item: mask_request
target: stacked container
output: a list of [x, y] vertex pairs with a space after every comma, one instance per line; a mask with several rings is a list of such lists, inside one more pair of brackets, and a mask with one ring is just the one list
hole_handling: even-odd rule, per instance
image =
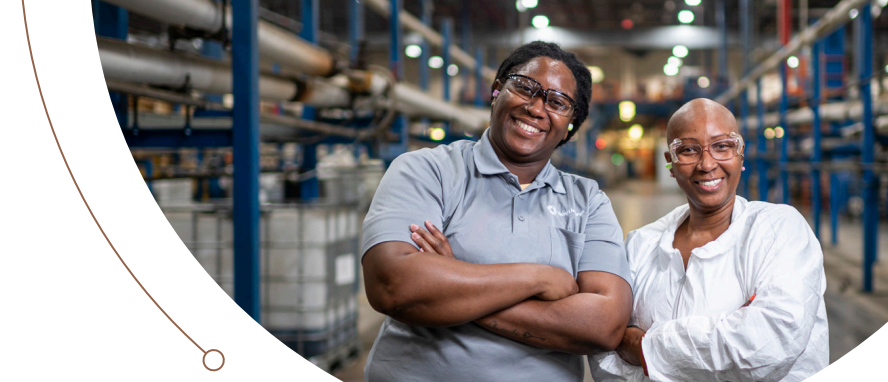
[[[336, 369], [337, 365], [359, 353], [356, 300], [359, 264], [359, 220], [357, 203], [337, 203], [285, 204], [265, 204], [261, 206], [260, 228], [261, 240], [261, 267], [262, 325], [284, 343], [303, 356], [326, 370]], [[166, 216], [177, 233], [199, 262], [229, 295], [233, 296], [233, 259], [232, 226], [230, 206], [201, 204], [188, 206], [163, 208]]]

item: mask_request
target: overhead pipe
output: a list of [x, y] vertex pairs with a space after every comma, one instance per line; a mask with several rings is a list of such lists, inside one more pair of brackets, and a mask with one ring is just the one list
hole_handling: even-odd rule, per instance
[[[132, 44], [117, 40], [102, 38], [96, 38], [105, 78], [118, 81], [142, 83], [173, 88], [182, 88], [186, 87], [210, 93], [232, 93], [231, 67], [229, 63], [197, 56], [175, 53]], [[269, 100], [287, 100], [295, 98], [299, 90], [296, 82], [266, 75], [260, 77], [260, 97]]]
[[[176, 89], [185, 87], [210, 93], [231, 93], [232, 80], [230, 64], [226, 62], [130, 44], [118, 40], [97, 38], [101, 63], [106, 79], [117, 82], [148, 84]], [[304, 83], [266, 74], [260, 76], [260, 98], [271, 101], [295, 101], [318, 107], [348, 107], [352, 101], [351, 91], [376, 101], [377, 106], [386, 101], [379, 98], [385, 89], [387, 81], [379, 74], [369, 71], [355, 71], [341, 74], [329, 79], [311, 79]], [[489, 112], [460, 107], [441, 100], [409, 85], [401, 83], [396, 85], [394, 95], [397, 110], [406, 114], [455, 121], [474, 133], [486, 127]]]
[[714, 100], [723, 105], [738, 96], [742, 90], [749, 88], [756, 80], [785, 61], [788, 57], [799, 51], [802, 47], [810, 45], [833, 31], [839, 26], [849, 21], [851, 17], [849, 12], [871, 2], [873, 0], [843, 0], [823, 16], [818, 22], [802, 31], [785, 46], [767, 58], [751, 72]]
[[[407, 12], [401, 11], [399, 17], [401, 25], [408, 30], [420, 34], [431, 45], [438, 48], [443, 48], [443, 37], [414, 16]], [[471, 55], [455, 45], [451, 45], [448, 50], [451, 56], [452, 60], [470, 70], [474, 71], [477, 64], [482, 66], [483, 76], [491, 82], [495, 80], [496, 74], [496, 70], [485, 66], [481, 63], [476, 61]], [[388, 18], [390, 15], [390, 2], [387, 0], [364, 0], [363, 4], [372, 9], [382, 16]]]
[[[209, 93], [232, 93], [231, 65], [227, 62], [191, 55], [155, 49], [106, 38], [97, 38], [100, 58], [106, 79], [122, 82], [140, 83], [177, 89], [186, 87]], [[346, 87], [359, 81], [351, 81], [344, 74], [327, 81], [313, 79], [304, 82], [263, 74], [259, 79], [260, 99], [272, 101], [297, 101], [319, 107], [340, 107], [348, 104], [351, 98], [350, 92]], [[361, 89], [379, 94], [380, 88], [385, 86], [384, 81], [379, 80], [375, 86], [366, 85]]]
[[[312, 76], [329, 77], [337, 72], [335, 58], [325, 50], [309, 43], [290, 32], [260, 19], [257, 28], [259, 48], [259, 54], [263, 58]], [[211, 0], [102, 0], [109, 3], [169, 24], [178, 25], [213, 33], [221, 31], [223, 26], [223, 12], [222, 5]], [[231, 26], [231, 9], [225, 9], [225, 26]]]
[[[199, 107], [210, 110], [230, 111], [231, 109], [218, 102], [197, 99], [172, 91], [158, 89], [140, 85], [112, 80], [105, 80], [109, 90], [181, 104]], [[371, 136], [372, 132], [294, 117], [285, 115], [261, 114], [260, 121], [267, 124], [294, 127], [301, 130], [356, 139], [362, 139]], [[296, 135], [266, 125], [261, 127], [262, 140], [267, 141], [294, 139]], [[143, 130], [161, 129], [176, 126], [180, 123], [176, 121], [173, 125], [169, 126], [152, 123], [139, 127]], [[201, 129], [200, 123], [194, 122], [193, 127], [197, 130]]]
[[[858, 100], [838, 102], [824, 104], [819, 106], [821, 119], [823, 122], [844, 121], [848, 120], [857, 121], [861, 120], [863, 113], [862, 103]], [[809, 107], [802, 107], [788, 112], [786, 116], [786, 121], [788, 125], [796, 125], [813, 123], [814, 117], [813, 110]], [[873, 115], [888, 115], [888, 97], [873, 101]], [[780, 123], [779, 112], [764, 114], [764, 124], [761, 126], [778, 126]], [[754, 117], [750, 117], [748, 124], [751, 126], [759, 126], [758, 118]]]
[[422, 116], [437, 119], [453, 121], [465, 127], [469, 132], [478, 133], [488, 126], [490, 109], [478, 109], [461, 107], [441, 100], [428, 94], [413, 86], [403, 83], [398, 83], [395, 87], [395, 93], [397, 101], [397, 110], [407, 115]]

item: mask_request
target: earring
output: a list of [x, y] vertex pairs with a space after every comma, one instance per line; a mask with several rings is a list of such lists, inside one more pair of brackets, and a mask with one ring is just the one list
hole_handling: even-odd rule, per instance
[[745, 166], [742, 166], [741, 169], [741, 171], [745, 171], [746, 170]]
[[492, 93], [492, 98], [493, 98], [497, 97], [500, 93], [500, 91], [498, 90], [494, 90]]
[[674, 178], [674, 172], [673, 174], [670, 170], [669, 176], [672, 178]]
[[568, 125], [568, 130], [571, 131], [573, 130], [574, 126], [572, 123]]

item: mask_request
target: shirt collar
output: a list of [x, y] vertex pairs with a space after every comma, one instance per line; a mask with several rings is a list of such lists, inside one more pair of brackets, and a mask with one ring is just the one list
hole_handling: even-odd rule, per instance
[[[723, 253], [732, 247], [734, 243], [741, 239], [746, 217], [743, 213], [746, 209], [748, 201], [744, 198], [740, 196], [735, 196], [734, 206], [730, 225], [727, 230], [723, 233], [715, 240], [693, 250], [694, 255], [701, 258], [709, 258]], [[673, 254], [677, 254], [677, 250], [673, 246], [674, 237], [678, 226], [686, 220], [689, 214], [689, 206], [685, 204], [672, 211], [668, 220], [667, 227], [664, 231], [659, 243], [660, 253], [665, 256], [664, 260], [668, 260]]]
[[488, 175], [494, 175], [504, 173], [509, 173], [509, 170], [502, 164], [493, 148], [489, 138], [489, 129], [486, 129], [479, 140], [474, 144], [474, 159], [476, 167], [481, 174]]
[[[509, 174], [510, 172], [500, 160], [495, 152], [489, 139], [489, 128], [484, 132], [479, 140], [475, 143], [473, 153], [476, 168], [482, 174], [486, 175]], [[549, 185], [555, 193], [565, 194], [565, 190], [560, 172], [552, 165], [550, 160], [537, 176], [535, 180]]]

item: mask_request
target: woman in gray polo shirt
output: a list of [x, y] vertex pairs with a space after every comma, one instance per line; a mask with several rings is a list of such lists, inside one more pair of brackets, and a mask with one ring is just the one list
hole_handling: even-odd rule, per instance
[[[490, 125], [478, 142], [465, 141], [403, 154], [392, 163], [378, 189], [363, 225], [362, 260], [366, 288], [370, 305], [387, 316], [367, 361], [364, 378], [369, 381], [582, 381], [584, 355], [600, 349], [613, 349], [619, 344], [629, 319], [632, 300], [628, 264], [622, 242], [622, 232], [607, 198], [595, 181], [559, 171], [548, 161], [556, 148], [568, 141], [587, 117], [591, 92], [591, 74], [576, 56], [551, 43], [535, 42], [519, 47], [501, 64], [494, 82]], [[423, 243], [422, 235], [426, 235], [425, 250], [419, 250], [413, 240]], [[418, 225], [423, 223], [437, 238]]]

